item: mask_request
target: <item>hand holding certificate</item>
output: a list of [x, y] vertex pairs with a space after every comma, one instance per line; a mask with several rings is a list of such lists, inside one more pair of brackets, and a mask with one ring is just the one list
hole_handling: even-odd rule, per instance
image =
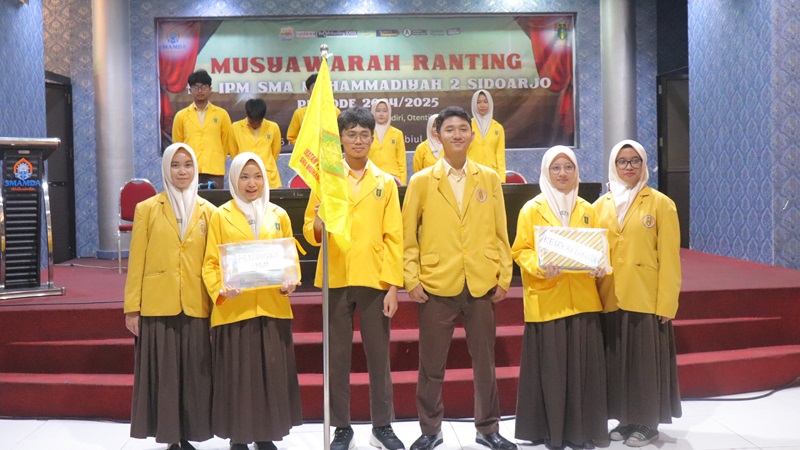
[[607, 229], [590, 228], [546, 227], [534, 226], [539, 267], [546, 267], [549, 263], [563, 271], [580, 272], [591, 272], [604, 267], [606, 275], [613, 272], [609, 262], [609, 255], [607, 235]]
[[258, 240], [219, 245], [223, 280], [223, 285], [227, 289], [246, 289], [268, 287], [279, 287], [284, 293], [288, 284], [295, 285], [300, 281], [300, 272], [299, 259], [293, 238], [279, 238], [281, 239]]

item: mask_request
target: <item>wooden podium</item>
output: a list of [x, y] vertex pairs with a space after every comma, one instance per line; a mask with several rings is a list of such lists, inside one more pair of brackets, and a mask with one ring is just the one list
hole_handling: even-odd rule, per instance
[[[60, 140], [56, 138], [39, 139], [19, 138], [0, 138], [0, 157], [2, 157], [2, 189], [0, 195], [0, 300], [29, 297], [64, 295], [65, 289], [53, 286], [53, 257], [52, 230], [47, 179], [43, 162], [60, 146]], [[41, 244], [43, 218], [46, 230], [47, 254], [47, 281], [42, 281], [43, 254]]]

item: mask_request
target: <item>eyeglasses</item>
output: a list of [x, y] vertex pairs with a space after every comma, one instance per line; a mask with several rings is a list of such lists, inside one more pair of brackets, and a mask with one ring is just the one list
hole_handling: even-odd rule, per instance
[[567, 164], [562, 166], [560, 165], [553, 165], [549, 167], [549, 171], [554, 174], [560, 173], [562, 170], [567, 173], [573, 173], [575, 170], [575, 166], [570, 164]]
[[615, 160], [616, 167], [619, 169], [625, 169], [630, 165], [633, 169], [637, 169], [641, 168], [643, 162], [642, 158], [637, 157], [627, 160], [622, 158]]
[[362, 143], [366, 143], [372, 140], [372, 133], [359, 133], [351, 132], [349, 133], [344, 133], [341, 137], [345, 140], [349, 142], [355, 142], [360, 139]]
[[204, 91], [210, 89], [210, 86], [206, 84], [196, 84], [191, 86], [191, 90], [195, 92], [199, 92]]

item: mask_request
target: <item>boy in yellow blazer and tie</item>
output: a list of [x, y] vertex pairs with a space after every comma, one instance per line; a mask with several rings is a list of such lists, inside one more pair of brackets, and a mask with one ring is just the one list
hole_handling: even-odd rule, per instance
[[495, 303], [504, 299], [511, 282], [512, 260], [507, 231], [505, 208], [500, 179], [495, 171], [468, 160], [466, 154], [474, 135], [468, 114], [461, 107], [447, 107], [439, 115], [435, 122], [445, 155], [432, 166], [417, 173], [410, 180], [403, 207], [405, 286], [411, 299], [419, 303], [420, 359], [416, 401], [422, 434], [412, 446], [410, 450], [431, 450], [442, 443], [441, 425], [444, 408], [441, 394], [447, 356], [457, 316], [462, 316], [474, 373], [476, 442], [495, 450], [509, 450], [518, 448], [499, 434], [500, 413], [495, 372]]
[[[330, 450], [346, 450], [354, 446], [354, 434], [350, 418], [350, 379], [354, 310], [359, 309], [360, 329], [369, 372], [372, 430], [369, 444], [385, 450], [396, 450], [405, 448], [392, 429], [391, 423], [394, 418], [393, 395], [389, 356], [390, 320], [397, 310], [397, 292], [403, 281], [403, 232], [398, 190], [393, 176], [381, 170], [367, 158], [375, 127], [375, 120], [369, 110], [361, 107], [344, 110], [338, 118], [338, 126], [345, 157], [345, 169], [347, 173], [351, 220], [351, 244], [349, 249], [341, 249], [332, 238], [328, 240], [329, 294], [331, 424], [336, 427]], [[304, 217], [304, 236], [311, 245], [320, 246], [322, 239], [323, 223], [318, 214], [320, 199], [312, 193]], [[315, 286], [322, 287], [322, 254], [318, 261]]]

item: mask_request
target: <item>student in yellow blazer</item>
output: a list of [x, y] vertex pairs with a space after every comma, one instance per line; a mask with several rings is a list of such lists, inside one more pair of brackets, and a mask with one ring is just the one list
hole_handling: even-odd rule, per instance
[[270, 188], [278, 188], [282, 186], [280, 175], [277, 166], [277, 162], [281, 149], [281, 134], [277, 123], [265, 119], [267, 107], [266, 102], [261, 99], [249, 99], [245, 105], [247, 117], [232, 124], [232, 129], [229, 146], [231, 154], [234, 158], [239, 153], [247, 151], [255, 153], [261, 157], [267, 172], [268, 183]]
[[468, 157], [473, 161], [491, 168], [495, 170], [504, 184], [506, 180], [505, 141], [505, 134], [503, 126], [493, 119], [493, 100], [490, 93], [485, 90], [477, 90], [472, 97], [472, 128], [476, 130], [475, 137], [468, 152]]
[[640, 447], [658, 440], [658, 423], [671, 423], [673, 417], [681, 417], [681, 409], [673, 326], [671, 321], [676, 315], [681, 282], [680, 253], [680, 231], [675, 203], [663, 194], [648, 187], [647, 153], [637, 141], [623, 140], [612, 149], [609, 164], [609, 192], [594, 203], [600, 226], [609, 230], [610, 258], [615, 272], [598, 283], [605, 313], [603, 317], [608, 372], [609, 414], [620, 423], [610, 434], [611, 440], [624, 440], [626, 445]]
[[405, 142], [402, 131], [391, 125], [391, 107], [386, 99], [378, 99], [373, 102], [371, 110], [376, 122], [375, 131], [368, 158], [380, 169], [394, 176], [400, 181], [401, 185], [405, 185], [407, 181], [407, 168]]
[[[307, 106], [303, 106], [295, 110], [293, 114], [288, 127], [286, 136], [288, 141], [294, 145], [296, 141], [307, 110]], [[307, 95], [311, 96], [318, 74], [314, 73], [307, 78], [305, 82]], [[337, 116], [341, 112], [337, 107], [336, 109]]]
[[203, 441], [211, 438], [211, 346], [208, 332], [210, 300], [204, 288], [201, 277], [208, 225], [214, 206], [197, 196], [196, 159], [193, 150], [183, 143], [169, 145], [162, 158], [163, 192], [136, 205], [125, 290], [124, 307], [126, 326], [136, 338], [134, 379], [131, 419], [131, 436], [137, 438], [155, 437], [157, 442], [168, 443], [170, 450], [195, 448], [188, 441]]
[[594, 280], [605, 275], [604, 267], [585, 273], [564, 272], [551, 263], [540, 267], [534, 231], [536, 226], [583, 228], [597, 227], [596, 217], [590, 204], [578, 196], [579, 173], [577, 160], [572, 150], [564, 146], [554, 146], [546, 152], [542, 160], [539, 185], [542, 193], [526, 203], [519, 214], [516, 238], [512, 248], [513, 257], [522, 270], [525, 320], [517, 401], [515, 438], [535, 442], [543, 441], [548, 448], [590, 448], [608, 441], [605, 361], [600, 316], [602, 307]]
[[185, 143], [193, 148], [197, 154], [199, 179], [199, 183], [214, 182], [218, 189], [222, 187], [225, 171], [226, 158], [229, 153], [228, 145], [231, 126], [231, 120], [226, 110], [212, 104], [209, 100], [212, 90], [211, 86], [212, 80], [209, 74], [204, 70], [199, 70], [189, 75], [188, 82], [193, 99], [193, 103], [176, 114], [173, 120], [172, 141], [176, 143]]
[[426, 131], [427, 135], [427, 139], [416, 147], [413, 162], [413, 169], [414, 173], [418, 172], [427, 167], [434, 165], [442, 155], [442, 145], [436, 135], [435, 120], [438, 114], [432, 114], [428, 119]]
[[441, 394], [447, 356], [457, 317], [462, 316], [474, 373], [476, 442], [496, 450], [508, 450], [518, 448], [499, 434], [500, 413], [496, 379], [494, 351], [496, 328], [494, 303], [504, 299], [511, 281], [512, 261], [508, 241], [504, 200], [500, 181], [495, 171], [467, 160], [467, 150], [474, 135], [468, 115], [461, 107], [448, 107], [441, 111], [436, 120], [437, 133], [443, 145], [444, 157], [432, 166], [412, 175], [403, 205], [404, 244], [404, 283], [410, 299], [419, 303], [419, 347], [420, 361], [416, 400], [422, 434], [412, 445], [411, 450], [431, 450], [443, 442], [441, 427], [444, 407]]
[[[376, 122], [369, 110], [361, 107], [346, 109], [338, 118], [338, 122], [347, 173], [351, 223], [351, 241], [349, 249], [341, 249], [333, 239], [328, 240], [329, 305], [331, 405], [331, 424], [336, 427], [330, 450], [347, 450], [354, 442], [354, 432], [351, 426], [350, 405], [350, 381], [354, 311], [359, 310], [360, 330], [370, 378], [370, 414], [373, 427], [369, 444], [389, 450], [396, 450], [405, 448], [392, 429], [391, 423], [394, 418], [393, 395], [389, 355], [390, 335], [390, 320], [397, 310], [397, 289], [403, 284], [402, 252], [403, 232], [397, 185], [391, 175], [380, 170], [367, 158]], [[320, 206], [320, 199], [312, 194], [305, 212], [303, 233], [307, 241], [318, 247], [322, 240], [323, 222], [317, 213]], [[315, 286], [322, 287], [322, 256], [317, 265]]]
[[247, 443], [255, 442], [258, 450], [276, 450], [272, 441], [280, 440], [289, 433], [291, 427], [302, 423], [300, 397], [291, 327], [292, 313], [288, 297], [300, 280], [288, 280], [280, 287], [242, 290], [224, 285], [220, 265], [221, 258], [218, 245], [260, 239], [291, 238], [293, 234], [288, 214], [281, 208], [269, 202], [269, 189], [265, 181], [263, 163], [255, 153], [245, 152], [235, 156], [230, 168], [230, 189], [233, 199], [223, 205], [212, 215], [203, 270], [203, 281], [214, 303], [211, 316], [213, 347], [213, 373], [212, 430], [217, 436], [231, 439], [231, 450], [247, 450]]

